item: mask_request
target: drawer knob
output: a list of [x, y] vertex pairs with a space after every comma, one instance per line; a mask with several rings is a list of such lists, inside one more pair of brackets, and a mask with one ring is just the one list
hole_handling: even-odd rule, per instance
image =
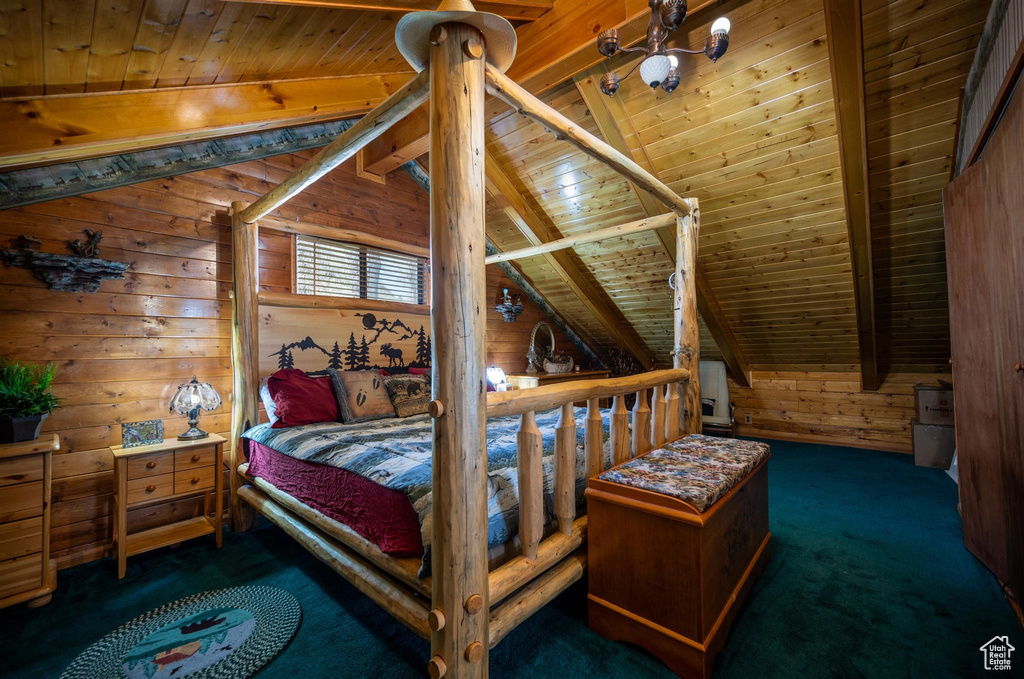
[[192, 454], [191, 461], [194, 463], [199, 462], [201, 458], [202, 457], [198, 454], [194, 454], [193, 456]]
[[1024, 372], [1024, 363], [1017, 362], [1014, 366], [1015, 371], [1020, 372]]
[[156, 486], [154, 485], [148, 485], [145, 490], [148, 493], [154, 492], [156, 490]]
[[154, 469], [157, 465], [156, 461], [151, 461], [147, 462], [146, 467], [149, 469]]
[[194, 477], [190, 480], [193, 485], [199, 483], [200, 481], [200, 477]]

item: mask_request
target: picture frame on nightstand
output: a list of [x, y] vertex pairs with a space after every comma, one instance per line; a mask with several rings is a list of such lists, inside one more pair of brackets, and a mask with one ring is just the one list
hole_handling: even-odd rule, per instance
[[122, 423], [122, 448], [130, 448], [161, 443], [164, 441], [164, 428], [162, 418], [153, 420], [127, 423]]

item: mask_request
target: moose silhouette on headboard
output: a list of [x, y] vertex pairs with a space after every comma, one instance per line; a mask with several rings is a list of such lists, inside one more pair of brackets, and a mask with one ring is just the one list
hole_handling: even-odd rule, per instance
[[393, 348], [392, 343], [386, 343], [380, 346], [380, 355], [388, 357], [389, 361], [388, 367], [402, 367], [406, 364], [403, 358], [403, 351], [398, 348]]

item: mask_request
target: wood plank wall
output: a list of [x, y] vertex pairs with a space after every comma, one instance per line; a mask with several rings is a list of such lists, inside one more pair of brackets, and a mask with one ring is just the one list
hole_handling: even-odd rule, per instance
[[[75, 294], [49, 291], [27, 271], [0, 266], [0, 354], [21, 360], [57, 363], [60, 372], [55, 389], [66, 405], [45, 422], [43, 431], [59, 433], [62, 448], [54, 457], [52, 552], [62, 568], [108, 555], [111, 535], [112, 463], [107, 446], [119, 444], [121, 422], [163, 418], [168, 438], [187, 428], [185, 418], [168, 414], [168, 403], [177, 385], [193, 376], [211, 383], [223, 397], [225, 407], [201, 417], [202, 428], [227, 435], [230, 423], [230, 233], [224, 210], [232, 200], [250, 201], [279, 181], [311, 154], [305, 153], [257, 161], [0, 212], [0, 246], [19, 234], [40, 237], [45, 251], [63, 252], [65, 240], [83, 238], [82, 229], [103, 229], [102, 258], [132, 262], [125, 280], [103, 282], [100, 292]], [[428, 196], [403, 173], [392, 174], [385, 186], [357, 178], [350, 162], [283, 207], [277, 216], [333, 227], [361, 230], [407, 243], [426, 245]], [[516, 324], [505, 324], [489, 335], [489, 361], [515, 368], [515, 355], [525, 356], [528, 332], [541, 313], [527, 301], [527, 309]], [[261, 284], [266, 290], [287, 291], [291, 284], [290, 242], [283, 236], [265, 231], [261, 239]], [[139, 529], [194, 514], [198, 504], [184, 500], [133, 511], [132, 526]], [[502, 280], [494, 266], [488, 293], [492, 298]], [[558, 337], [558, 346], [569, 347], [564, 337]]]
[[[913, 386], [918, 383], [935, 384], [937, 377], [949, 382], [949, 373], [894, 373], [889, 375], [878, 392], [860, 392], [860, 372], [805, 372], [753, 371], [751, 388], [741, 388], [729, 379], [730, 398], [736, 404], [735, 417], [738, 434], [743, 436], [848, 446], [911, 454], [911, 420], [914, 416]], [[752, 420], [750, 424], [744, 423], [748, 414]]]

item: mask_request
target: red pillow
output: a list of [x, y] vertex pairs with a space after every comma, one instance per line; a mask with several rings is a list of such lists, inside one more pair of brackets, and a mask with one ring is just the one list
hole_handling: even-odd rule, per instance
[[279, 419], [272, 424], [272, 428], [283, 428], [315, 423], [339, 421], [338, 405], [328, 377], [312, 378], [299, 369], [285, 369], [277, 372], [268, 378], [267, 383], [268, 389], [276, 407], [276, 414]]
[[409, 367], [409, 374], [416, 375], [430, 375], [430, 368], [425, 368]]

